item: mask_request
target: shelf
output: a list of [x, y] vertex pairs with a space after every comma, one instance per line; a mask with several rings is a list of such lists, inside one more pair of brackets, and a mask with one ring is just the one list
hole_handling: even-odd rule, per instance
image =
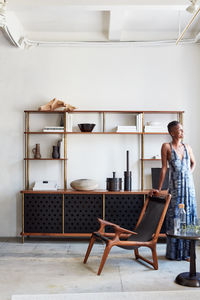
[[25, 131], [24, 134], [66, 134], [66, 132], [41, 132], [43, 131], [34, 132], [28, 131], [30, 132]]
[[65, 134], [133, 134], [140, 135], [143, 133], [141, 132], [65, 132]]
[[184, 113], [184, 111], [135, 111], [127, 110], [129, 111], [123, 110], [125, 111], [121, 110], [75, 110], [71, 111], [65, 110], [61, 110], [49, 111], [51, 110], [46, 111], [32, 110], [24, 110], [24, 112], [31, 113], [66, 113], [64, 112], [69, 113], [129, 113], [127, 114], [133, 113], [137, 114], [141, 113], [148, 114], [171, 114]]
[[57, 159], [51, 158], [42, 158], [38, 159], [32, 158], [24, 158], [24, 160], [68, 160], [65, 158], [61, 158]]
[[161, 161], [161, 159], [147, 159], [143, 158], [142, 160], [142, 158], [139, 160], [146, 161]]
[[127, 134], [144, 135], [167, 135], [170, 133], [166, 132], [45, 132], [41, 131], [35, 132], [28, 131], [30, 132], [25, 131], [24, 134]]
[[40, 190], [36, 191], [30, 190], [25, 190], [19, 191], [23, 194], [35, 194], [39, 193], [39, 194], [43, 193], [54, 194], [143, 194], [145, 195], [149, 193], [150, 191], [149, 189], [141, 190], [124, 191], [122, 190], [117, 192], [104, 190], [103, 189], [101, 190], [83, 191], [79, 191], [68, 189], [61, 189], [63, 190], [58, 190], [54, 191], [50, 190]]
[[30, 132], [24, 132], [24, 134], [133, 134], [140, 135], [144, 133], [141, 132], [41, 132], [43, 131], [39, 132], [34, 132], [28, 131]]
[[147, 135], [167, 135], [170, 133], [166, 132], [145, 132], [142, 134]]

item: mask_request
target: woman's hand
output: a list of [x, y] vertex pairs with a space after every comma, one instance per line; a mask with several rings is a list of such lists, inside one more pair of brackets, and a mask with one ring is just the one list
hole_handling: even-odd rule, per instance
[[152, 189], [149, 194], [150, 196], [154, 196], [152, 195], [157, 196], [161, 193], [160, 192], [158, 189]]

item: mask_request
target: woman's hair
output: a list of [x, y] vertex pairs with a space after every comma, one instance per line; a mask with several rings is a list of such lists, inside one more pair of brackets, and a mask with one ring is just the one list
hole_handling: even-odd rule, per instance
[[173, 127], [177, 126], [177, 125], [181, 123], [178, 121], [174, 121], [170, 122], [167, 126], [169, 134], [170, 133], [171, 133]]

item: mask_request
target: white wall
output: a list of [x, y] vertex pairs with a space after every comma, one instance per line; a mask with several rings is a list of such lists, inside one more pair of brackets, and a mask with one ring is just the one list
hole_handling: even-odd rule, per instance
[[[102, 47], [35, 48], [23, 51], [9, 45], [3, 36], [0, 36], [0, 70], [1, 111], [0, 124], [1, 140], [0, 155], [1, 159], [0, 186], [0, 236], [12, 236], [19, 235], [21, 228], [21, 205], [19, 192], [24, 186], [23, 176], [24, 170], [23, 166], [24, 148], [23, 144], [24, 118], [24, 109], [37, 109], [39, 105], [44, 104], [55, 97], [63, 100], [76, 106], [80, 109], [153, 110], [184, 110], [185, 141], [191, 144], [197, 160], [197, 167], [194, 174], [198, 201], [200, 194], [198, 183], [200, 168], [198, 158], [200, 147], [198, 135], [199, 123], [199, 106], [200, 87], [199, 83], [200, 69], [200, 48], [196, 45], [185, 46], [141, 47], [118, 47], [114, 46]], [[139, 182], [137, 170], [138, 162], [137, 138], [129, 136], [92, 136], [84, 137], [79, 135], [69, 137], [70, 141], [69, 152], [69, 166], [68, 170], [69, 182], [75, 178], [92, 177], [97, 179], [100, 183], [100, 187], [104, 189], [106, 177], [112, 176], [112, 171], [117, 171], [120, 178], [125, 168], [125, 150], [129, 148], [131, 152], [131, 166], [134, 176], [134, 188], [136, 188]], [[50, 162], [43, 162], [42, 171], [53, 179], [53, 169], [59, 167], [55, 165], [50, 168]], [[31, 166], [33, 177], [39, 176], [34, 167], [40, 169], [42, 161]], [[38, 141], [33, 139], [31, 143], [34, 145]], [[44, 143], [40, 141], [42, 148]]]

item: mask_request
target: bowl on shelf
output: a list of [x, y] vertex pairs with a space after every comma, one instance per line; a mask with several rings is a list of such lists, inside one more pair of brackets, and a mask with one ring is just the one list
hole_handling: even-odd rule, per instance
[[81, 123], [83, 124], [78, 124], [78, 126], [82, 133], [83, 132], [92, 132], [92, 131], [96, 124], [88, 123]]
[[80, 191], [89, 191], [97, 189], [98, 185], [97, 181], [92, 179], [79, 179], [72, 181], [70, 184], [73, 189]]

